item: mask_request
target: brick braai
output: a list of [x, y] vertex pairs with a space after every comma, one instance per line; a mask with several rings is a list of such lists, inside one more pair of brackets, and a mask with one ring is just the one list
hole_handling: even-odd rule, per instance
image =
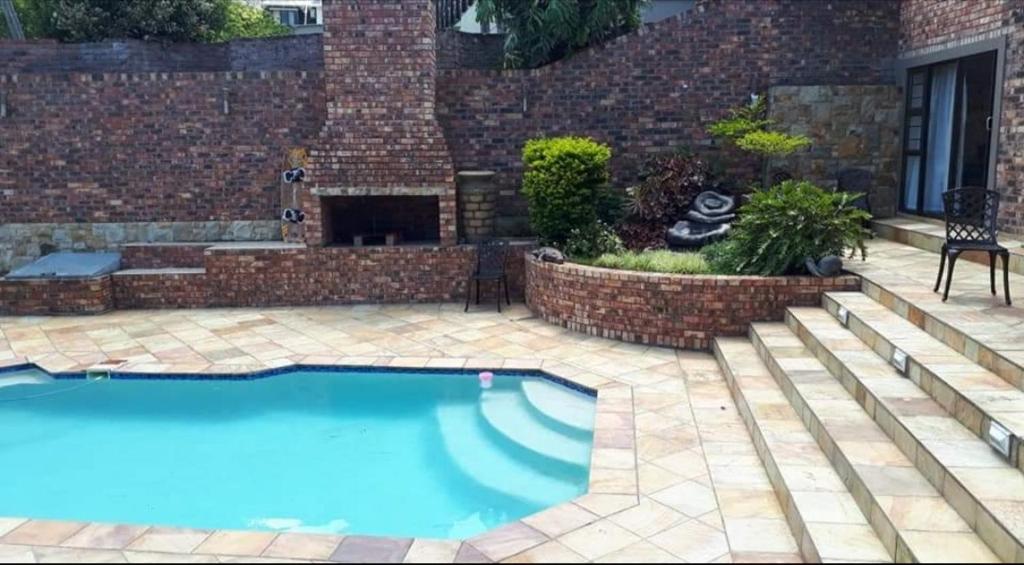
[[306, 242], [312, 245], [330, 243], [325, 236], [323, 198], [354, 196], [437, 196], [439, 211], [439, 240], [443, 245], [456, 243], [456, 207], [453, 163], [443, 133], [435, 117], [435, 81], [437, 72], [435, 16], [431, 0], [324, 0], [324, 60], [327, 118], [311, 153], [310, 177], [301, 206], [307, 211]]

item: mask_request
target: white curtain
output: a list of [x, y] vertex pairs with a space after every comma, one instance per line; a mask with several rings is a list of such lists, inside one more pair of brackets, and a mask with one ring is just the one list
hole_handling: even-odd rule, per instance
[[943, 211], [942, 196], [949, 188], [950, 161], [952, 148], [953, 116], [956, 87], [957, 63], [953, 62], [933, 68], [927, 144], [927, 161], [925, 165], [925, 186], [924, 211], [928, 213], [939, 213]]

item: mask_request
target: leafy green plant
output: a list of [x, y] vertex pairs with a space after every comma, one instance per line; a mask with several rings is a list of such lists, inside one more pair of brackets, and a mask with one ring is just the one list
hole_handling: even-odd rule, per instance
[[711, 272], [710, 267], [704, 257], [699, 253], [683, 253], [664, 250], [657, 250], [653, 251], [610, 253], [599, 256], [592, 264], [599, 267], [624, 270], [677, 274], [707, 274]]
[[288, 34], [291, 30], [277, 22], [263, 10], [245, 4], [239, 0], [13, 0], [28, 38], [51, 38], [69, 42], [101, 41], [107, 39], [132, 39], [182, 41], [224, 41], [244, 37], [270, 37]]
[[559, 59], [575, 51], [635, 29], [641, 24], [640, 8], [649, 0], [477, 0], [477, 20], [485, 26], [495, 26], [506, 34], [505, 63], [507, 68], [535, 68]]
[[612, 222], [618, 213], [616, 201], [608, 184], [609, 177], [608, 164], [612, 154], [609, 147], [586, 138], [572, 137], [533, 139], [526, 143], [523, 154], [525, 169], [522, 191], [528, 203], [531, 225], [542, 241], [548, 244], [559, 245], [566, 242], [574, 230], [584, 230], [592, 227], [599, 221]]
[[775, 124], [768, 117], [767, 105], [764, 96], [755, 96], [750, 104], [731, 110], [729, 117], [718, 121], [710, 125], [707, 130], [711, 135], [723, 141], [757, 157], [761, 160], [763, 174], [767, 177], [768, 159], [785, 157], [810, 146], [812, 142], [810, 138], [802, 135], [793, 135], [771, 129]]
[[641, 173], [641, 182], [628, 190], [627, 219], [619, 228], [619, 233], [628, 248], [638, 250], [663, 247], [665, 243], [665, 232], [668, 227], [683, 217], [698, 194], [717, 187], [711, 167], [707, 162], [688, 152], [679, 152], [673, 154], [656, 157], [646, 163]]
[[808, 257], [816, 260], [828, 255], [866, 256], [865, 240], [871, 235], [864, 225], [871, 218], [870, 214], [856, 207], [855, 202], [861, 195], [839, 192], [829, 192], [808, 182], [786, 181], [778, 185], [752, 194], [748, 203], [740, 209], [740, 216], [726, 241], [704, 249], [704, 253], [714, 271], [725, 274], [746, 274], [768, 276], [802, 274], [806, 272], [804, 265]]
[[612, 228], [603, 222], [598, 221], [590, 225], [573, 229], [569, 235], [568, 239], [563, 248], [564, 253], [571, 258], [582, 259], [594, 258], [607, 254], [615, 254], [624, 252], [625, 248], [621, 240]]

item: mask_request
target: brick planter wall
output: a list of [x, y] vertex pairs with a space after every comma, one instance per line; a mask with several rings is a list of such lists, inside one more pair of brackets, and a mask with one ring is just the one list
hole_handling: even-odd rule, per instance
[[114, 307], [111, 277], [106, 275], [100, 277], [85, 279], [50, 279], [0, 280], [0, 315], [96, 314], [104, 312]]
[[788, 306], [819, 306], [823, 292], [860, 289], [860, 278], [853, 276], [825, 279], [806, 277], [742, 277], [668, 275], [611, 270], [566, 263], [562, 265], [541, 262], [531, 257], [526, 260], [526, 300], [531, 311], [545, 320], [579, 332], [636, 343], [700, 350], [707, 349], [715, 336], [740, 336], [746, 334], [750, 323], [760, 321], [781, 321]]
[[121, 268], [126, 269], [153, 269], [201, 267], [204, 263], [204, 252], [210, 243], [171, 243], [165, 244], [126, 245], [121, 248]]
[[206, 307], [210, 305], [210, 298], [206, 274], [200, 269], [195, 269], [196, 272], [137, 272], [113, 275], [114, 303], [117, 309], [161, 309]]

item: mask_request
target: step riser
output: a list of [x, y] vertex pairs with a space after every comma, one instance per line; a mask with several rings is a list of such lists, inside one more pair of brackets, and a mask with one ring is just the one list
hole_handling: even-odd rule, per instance
[[[945, 240], [942, 236], [923, 233], [876, 222], [871, 225], [877, 236], [892, 241], [935, 253], [940, 253]], [[1024, 275], [1024, 256], [1013, 252], [1010, 257], [1009, 270], [1016, 274]], [[987, 253], [981, 252], [968, 252], [961, 255], [962, 259], [989, 266], [989, 257]], [[1002, 267], [1001, 260], [998, 266]], [[936, 272], [939, 265], [936, 264]]]
[[[981, 439], [988, 442], [988, 431], [993, 420], [999, 422], [998, 418], [994, 418], [946, 383], [935, 373], [922, 364], [912, 354], [907, 354], [907, 376], [927, 393], [952, 416]], [[879, 355], [882, 359], [892, 359], [897, 346], [860, 319], [854, 312], [848, 312], [846, 327]], [[1021, 438], [1013, 437], [1009, 461], [1024, 472], [1024, 458], [1020, 450]], [[840, 304], [831, 298], [824, 295], [822, 304], [828, 312], [841, 322], [839, 314]]]
[[[995, 518], [930, 452], [898, 419], [888, 408], [849, 371], [845, 364], [820, 343], [814, 335], [787, 311], [786, 323], [807, 347], [844, 387], [920, 472], [993, 550], [1005, 561], [1013, 561], [1019, 553], [1024, 555], [1024, 546], [1011, 535]], [[779, 366], [769, 363], [770, 368], [775, 375]], [[765, 351], [759, 346], [763, 356]]]
[[722, 371], [738, 411], [751, 437], [756, 450], [766, 470], [767, 474], [785, 515], [787, 522], [794, 537], [799, 542], [801, 557], [808, 563], [818, 563], [823, 560], [801, 514], [793, 502], [789, 487], [783, 479], [778, 466], [759, 428], [754, 421], [750, 408], [742, 391], [737, 385], [735, 378], [719, 347], [718, 341], [714, 340], [712, 346], [714, 355]]
[[1019, 389], [1024, 390], [1024, 368], [961, 332], [865, 278], [862, 281], [862, 292], [930, 334], [934, 338], [981, 366], [991, 371]]
[[779, 365], [757, 333], [756, 328], [751, 327], [750, 337], [759, 355], [795, 410], [802, 416], [805, 425], [815, 439], [854, 498], [858, 506], [889, 552], [898, 563], [918, 562], [908, 545], [872, 494], [855, 468], [846, 457], [821, 423], [814, 411], [810, 409], [785, 372]]

